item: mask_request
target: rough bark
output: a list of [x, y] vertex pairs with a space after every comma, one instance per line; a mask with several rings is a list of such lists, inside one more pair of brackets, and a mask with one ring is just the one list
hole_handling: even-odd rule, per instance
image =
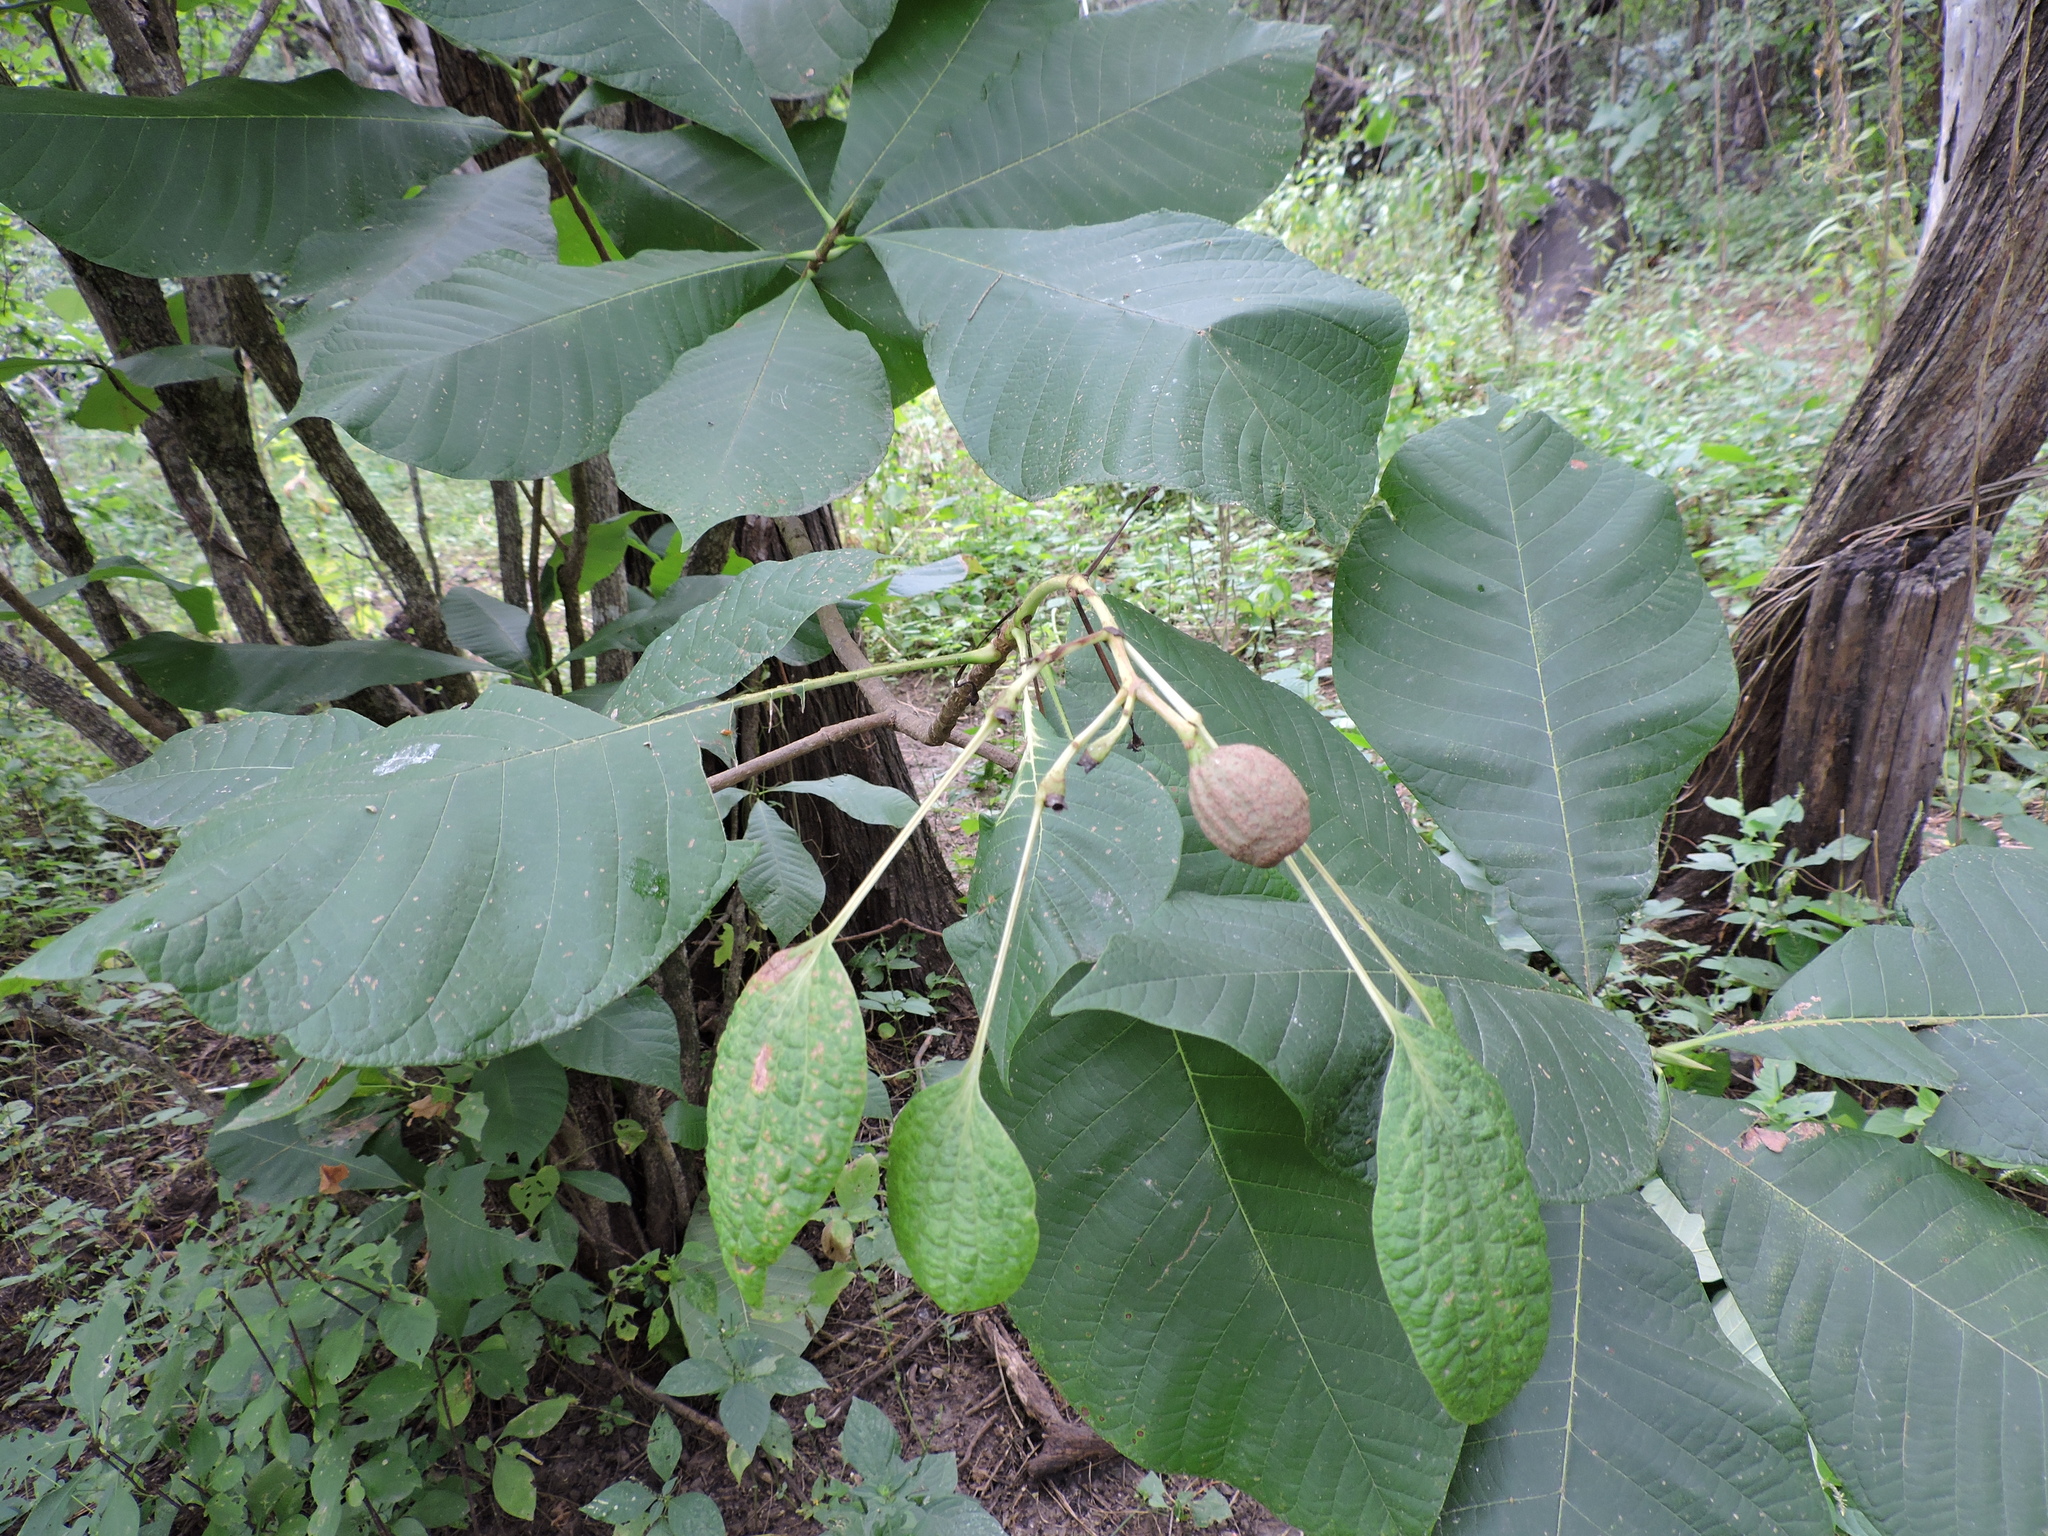
[[1948, 199], [1952, 181], [1971, 150], [1992, 87], [2019, 13], [2019, 0], [1946, 0], [1943, 9], [1943, 62], [1939, 124], [1921, 241], [1921, 252], [1928, 250]]
[[499, 570], [502, 598], [508, 604], [531, 611], [525, 571], [525, 533], [517, 484], [505, 481], [491, 481], [490, 485], [497, 538]]
[[[424, 648], [451, 655], [458, 652], [447, 633], [440, 609], [440, 594], [416, 552], [369, 485], [329, 420], [313, 417], [293, 423], [294, 432], [396, 591], [402, 608], [386, 634], [410, 637]], [[303, 387], [295, 358], [279, 331], [261, 292], [250, 278], [241, 275], [191, 280], [185, 285], [193, 340], [240, 348], [247, 354], [271, 395], [288, 412], [295, 407]], [[467, 704], [478, 695], [473, 676], [458, 674], [425, 686], [447, 705]]]
[[[936, 932], [960, 917], [959, 896], [944, 855], [928, 822], [899, 855], [888, 876], [852, 917], [852, 930], [863, 931], [898, 922]], [[825, 872], [827, 892], [825, 914], [835, 913], [893, 836], [893, 830], [856, 821], [815, 796], [789, 796], [783, 812]], [[740, 728], [750, 736], [744, 755], [758, 755], [830, 725], [871, 714], [871, 706], [853, 684], [821, 689], [780, 703], [743, 710]], [[847, 773], [917, 795], [895, 732], [878, 729], [831, 745], [762, 776], [763, 785]], [[755, 561], [788, 559], [788, 549], [772, 520], [748, 517], [738, 532], [737, 546], [742, 556]], [[830, 507], [806, 514], [802, 521], [815, 550], [843, 547]], [[830, 657], [805, 668], [769, 662], [772, 683], [841, 672], [839, 663]]]
[[277, 644], [277, 638], [249, 579], [249, 563], [211, 504], [198, 474], [168, 417], [162, 412], [152, 414], [143, 424], [143, 431], [177, 509], [204, 554], [217, 590], [243, 644]]
[[0, 679], [61, 720], [122, 769], [145, 761], [149, 749], [116, 721], [110, 713], [18, 645], [0, 637]]
[[[2048, 268], [2040, 255], [2048, 236], [2048, 0], [2033, 0], [2006, 53], [1976, 139], [1892, 329], [1824, 460], [1795, 537], [1737, 630], [1735, 648], [1744, 693], [1734, 726], [1694, 779], [1678, 810], [1673, 847], [1682, 855], [1726, 823], [1704, 807], [1703, 798], [1796, 784], [1814, 806], [1840, 807], [1850, 833], [1871, 834], [1853, 816], [1880, 813], [1894, 826], [1900, 802], [1924, 803], [1940, 763], [1919, 744], [1929, 722], [1893, 714], [1894, 701], [1948, 674], [1970, 612], [1968, 600], [1937, 602], [1922, 586], [1941, 583], [1933, 572], [1909, 581], [1908, 574], [1959, 530], [1994, 533], [2016, 492], [2004, 485], [2034, 459], [2048, 433]], [[1915, 847], [1873, 853], [1861, 869], [1871, 894], [1884, 896], [1916, 860]], [[1924, 622], [1905, 613], [1837, 635], [1829, 624], [1887, 599], [1931, 607]], [[1801, 732], [1822, 718], [1859, 745], [1853, 754], [1813, 746]], [[1809, 850], [1837, 834], [1838, 823], [1812, 814], [1787, 832]], [[1838, 702], [1813, 696], [1853, 674], [1859, 692]], [[1800, 673], [1800, 660], [1830, 646], [1848, 654]], [[1892, 574], [1862, 562], [1883, 549]]]

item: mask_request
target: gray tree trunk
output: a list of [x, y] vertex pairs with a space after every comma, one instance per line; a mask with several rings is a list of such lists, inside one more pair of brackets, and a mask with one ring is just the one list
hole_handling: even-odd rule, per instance
[[1940, 121], [1920, 249], [1925, 255], [1949, 196], [1951, 183], [1970, 151], [1986, 102], [2019, 14], [2019, 0], [1946, 0], [1943, 9], [1943, 67]]

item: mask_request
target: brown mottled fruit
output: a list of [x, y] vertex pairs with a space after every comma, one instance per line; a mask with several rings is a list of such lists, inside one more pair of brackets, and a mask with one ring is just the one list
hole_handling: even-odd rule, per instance
[[1200, 828], [1214, 845], [1233, 859], [1260, 868], [1273, 867], [1300, 848], [1311, 832], [1309, 800], [1299, 780], [1280, 758], [1258, 746], [1232, 743], [1214, 749], [1191, 769], [1189, 785], [1190, 804]]

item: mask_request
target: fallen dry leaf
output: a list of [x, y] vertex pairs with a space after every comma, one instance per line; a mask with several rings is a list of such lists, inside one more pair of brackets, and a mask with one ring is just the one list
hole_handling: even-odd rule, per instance
[[348, 1165], [321, 1165], [320, 1171], [319, 1194], [324, 1196], [335, 1195], [341, 1192], [343, 1186], [351, 1171]]

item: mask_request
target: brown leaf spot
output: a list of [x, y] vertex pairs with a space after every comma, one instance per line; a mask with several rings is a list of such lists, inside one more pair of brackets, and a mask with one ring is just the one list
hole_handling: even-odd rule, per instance
[[1783, 1152], [1789, 1143], [1789, 1138], [1784, 1131], [1759, 1125], [1751, 1127], [1742, 1134], [1739, 1145], [1744, 1150], [1753, 1150], [1761, 1145], [1774, 1153]]
[[773, 1049], [772, 1044], [764, 1044], [757, 1055], [753, 1066], [751, 1082], [752, 1090], [757, 1093], [765, 1093], [770, 1090], [771, 1078], [769, 1067]]
[[412, 1102], [408, 1107], [408, 1112], [411, 1118], [421, 1120], [431, 1120], [445, 1115], [453, 1102], [437, 1099], [431, 1095], [426, 1095]]

